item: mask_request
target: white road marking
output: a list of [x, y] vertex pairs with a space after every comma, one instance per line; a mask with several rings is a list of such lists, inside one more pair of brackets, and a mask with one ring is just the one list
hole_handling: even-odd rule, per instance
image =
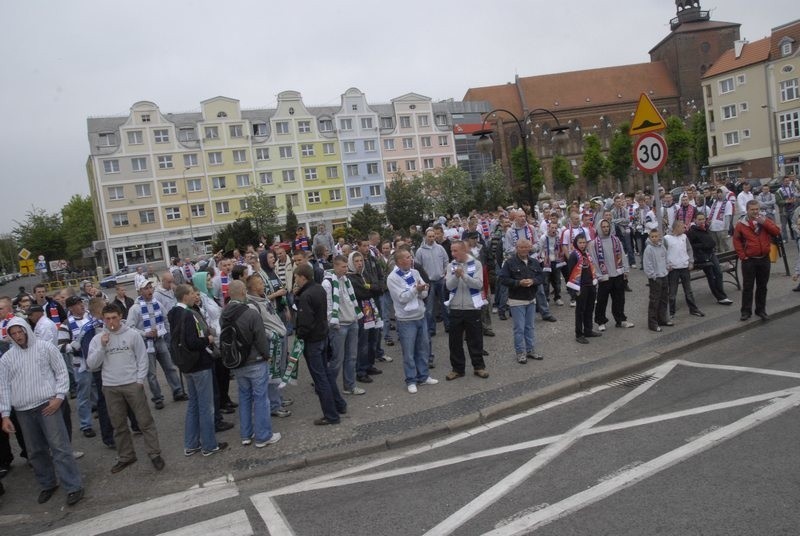
[[244, 510], [238, 510], [238, 511], [201, 522], [183, 527], [172, 531], [162, 533], [157, 536], [189, 536], [208, 535], [212, 534], [216, 536], [252, 536], [254, 533], [252, 527]]
[[759, 368], [738, 366], [728, 365], [708, 364], [681, 360], [677, 360], [677, 363], [683, 365], [692, 367], [701, 368], [724, 370], [739, 372], [747, 372], [785, 377], [800, 379], [800, 373], [785, 371]]
[[800, 405], [800, 387], [793, 390], [793, 394], [706, 435], [604, 482], [536, 512], [516, 520], [503, 527], [488, 532], [485, 536], [514, 536], [528, 533], [538, 528], [587, 506], [670, 467], [688, 458], [707, 450], [795, 407]]
[[450, 534], [473, 517], [481, 513], [492, 504], [517, 487], [534, 473], [549, 463], [575, 443], [582, 435], [584, 431], [589, 429], [649, 389], [668, 373], [677, 363], [669, 362], [655, 368], [653, 372], [654, 380], [640, 385], [632, 391], [621, 398], [613, 402], [589, 418], [583, 421], [566, 433], [557, 441], [536, 454], [533, 458], [511, 473], [427, 532], [425, 536], [445, 536]]
[[271, 536], [295, 536], [295, 532], [291, 528], [288, 522], [276, 502], [274, 498], [269, 496], [265, 492], [251, 497], [251, 501], [264, 521]]
[[84, 536], [92, 536], [119, 529], [134, 524], [198, 507], [237, 496], [239, 493], [235, 483], [204, 488], [194, 488], [186, 491], [158, 497], [79, 522], [64, 526], [41, 534], [38, 536], [71, 536], [77, 534]]

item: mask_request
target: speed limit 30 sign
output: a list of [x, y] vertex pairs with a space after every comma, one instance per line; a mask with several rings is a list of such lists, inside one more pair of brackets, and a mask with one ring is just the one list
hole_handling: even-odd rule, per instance
[[662, 169], [666, 162], [667, 158], [667, 145], [663, 137], [655, 133], [648, 133], [641, 136], [634, 145], [633, 159], [637, 167], [642, 171], [646, 173], [655, 173]]

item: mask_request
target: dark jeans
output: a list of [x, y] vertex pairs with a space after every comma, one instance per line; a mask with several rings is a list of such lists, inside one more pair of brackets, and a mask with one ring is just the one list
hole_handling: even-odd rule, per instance
[[576, 337], [581, 337], [593, 332], [593, 318], [592, 320], [594, 306], [597, 294], [597, 291], [594, 285], [581, 285], [580, 293], [576, 297], [575, 320], [575, 329]]
[[616, 325], [627, 320], [624, 310], [625, 306], [625, 291], [626, 281], [623, 274], [614, 277], [610, 277], [606, 280], [599, 282], [594, 313], [595, 322], [599, 325], [605, 324], [609, 321], [606, 315], [607, 304], [610, 296], [612, 304], [611, 309]]
[[691, 283], [690, 272], [688, 268], [675, 268], [668, 273], [669, 291], [669, 310], [671, 315], [675, 316], [676, 306], [676, 300], [679, 283], [682, 285], [686, 302], [690, 312], [695, 312], [699, 310], [694, 299]]
[[742, 297], [741, 312], [744, 314], [751, 314], [753, 303], [753, 292], [755, 284], [755, 314], [766, 313], [766, 306], [767, 286], [771, 269], [771, 264], [768, 257], [766, 256], [759, 258], [748, 258], [741, 262], [742, 274]]
[[[507, 298], [508, 300], [508, 287], [499, 283], [499, 279], [496, 285], [496, 287], [493, 306], [497, 308], [498, 312], [508, 312]], [[499, 273], [501, 266], [497, 265], [494, 273]]]
[[717, 301], [728, 298], [724, 290], [723, 280], [723, 276], [717, 255], [713, 253], [708, 263], [704, 263], [700, 266], [704, 272], [708, 283], [709, 288], [712, 294]]
[[215, 378], [219, 392], [220, 405], [223, 406], [232, 402], [229, 393], [230, 380], [231, 380], [230, 370], [223, 365], [222, 364], [221, 360], [214, 360], [215, 368]]
[[665, 325], [668, 321], [669, 284], [667, 276], [653, 279], [649, 279], [648, 325], [650, 329], [655, 329], [660, 325]]
[[[381, 338], [382, 332], [380, 328], [364, 329], [363, 322], [359, 322], [356, 367], [356, 376], [361, 377], [367, 375], [367, 370], [374, 366], [376, 358], [378, 355], [378, 348]], [[384, 321], [388, 323], [388, 318]]]
[[345, 410], [348, 404], [342, 397], [337, 386], [337, 380], [339, 373], [339, 369], [335, 367], [329, 369], [326, 354], [327, 341], [320, 341], [316, 342], [306, 342], [304, 346], [304, 355], [314, 386], [315, 391], [319, 399], [323, 415], [330, 422], [340, 422], [339, 410]]
[[561, 299], [561, 283], [560, 285], [561, 278], [560, 269], [556, 267], [557, 262], [550, 262], [551, 271], [547, 272], [544, 272], [544, 281], [543, 288], [545, 295], [549, 297], [551, 286], [553, 291], [553, 299], [556, 300]]
[[450, 318], [449, 345], [451, 367], [453, 371], [463, 374], [465, 370], [464, 338], [465, 338], [473, 369], [477, 370], [486, 368], [483, 357], [483, 336], [480, 310], [464, 310], [450, 309]]

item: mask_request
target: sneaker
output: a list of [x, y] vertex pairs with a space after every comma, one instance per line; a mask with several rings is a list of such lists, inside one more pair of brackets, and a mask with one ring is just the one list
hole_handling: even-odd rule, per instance
[[633, 322], [626, 321], [622, 321], [624, 322], [617, 323], [616, 326], [618, 328], [631, 328], [635, 327]]
[[[154, 467], [157, 471], [160, 471], [164, 469], [165, 465], [165, 463], [163, 459], [160, 455], [158, 455], [152, 458], [151, 457], [151, 462]], [[221, 446], [224, 443], [220, 443]]]
[[606, 324], [599, 324], [598, 330], [601, 332], [607, 331], [606, 330]]
[[580, 337], [576, 337], [576, 341], [579, 343], [583, 344], [587, 344], [590, 342], [585, 337], [581, 336]]
[[445, 379], [447, 381], [451, 381], [460, 378], [464, 376], [464, 374], [455, 371], [451, 371], [446, 374]]
[[111, 473], [115, 474], [123, 470], [137, 461], [134, 457], [133, 459], [125, 461], [118, 461], [111, 469]]
[[82, 458], [85, 454], [83, 451], [75, 450], [73, 450], [73, 456], [75, 460]]
[[255, 445], [256, 448], [263, 448], [269, 445], [274, 444], [280, 441], [282, 436], [279, 432], [274, 432], [270, 438], [270, 439], [264, 442], [256, 442]]
[[209, 451], [202, 451], [203, 457], [207, 457], [224, 450], [228, 447], [228, 443], [224, 442], [218, 442], [218, 443], [217, 447]]
[[87, 428], [82, 430], [83, 437], [90, 438], [96, 437], [96, 432], [91, 428]]
[[362, 376], [357, 376], [356, 380], [359, 382], [364, 383], [372, 383], [374, 380], [368, 375], [360, 375]]
[[386, 346], [394, 346], [395, 344], [393, 340], [391, 339], [385, 339], [384, 343], [385, 343]]
[[379, 375], [383, 373], [384, 372], [376, 367], [372, 366], [367, 369], [366, 372], [369, 375]]
[[81, 488], [73, 492], [68, 493], [66, 503], [68, 506], [72, 506], [78, 503], [84, 496], [84, 490], [85, 489]]
[[434, 361], [431, 359], [430, 359], [427, 364], [429, 369], [434, 369], [435, 367]]
[[160, 401], [156, 401], [154, 405], [156, 410], [159, 410], [164, 409], [165, 406], [163, 401], [159, 400]]
[[[389, 356], [385, 355], [382, 356], [375, 359], [380, 362], [392, 362], [393, 360], [393, 358]], [[390, 346], [394, 344], [393, 343], [391, 344], [386, 344]]]
[[475, 369], [473, 372], [474, 375], [484, 379], [489, 377], [489, 373], [484, 369]]
[[244, 438], [240, 441], [243, 446], [247, 446], [251, 445], [253, 440], [253, 436], [248, 437], [250, 438]]
[[492, 307], [491, 312], [495, 314], [499, 311], [498, 310], [497, 307]]
[[631, 264], [630, 267], [631, 269], [635, 269], [637, 268], [637, 264], [635, 263]]
[[543, 356], [540, 354], [539, 354], [532, 351], [526, 353], [526, 359], [531, 360], [536, 360], [538, 361], [543, 360]]
[[194, 448], [185, 448], [184, 451], [184, 455], [187, 457], [191, 456], [201, 451], [201, 447], [198, 447]]
[[563, 300], [559, 298], [555, 300], [555, 304], [559, 306], [563, 306], [564, 304]]
[[413, 383], [407, 385], [407, 391], [411, 394], [416, 394], [418, 391], [417, 385]]
[[576, 307], [576, 300], [572, 299], [574, 300], [571, 300], [569, 306], [572, 307]]
[[283, 408], [291, 406], [294, 402], [294, 400], [290, 398], [284, 397], [282, 400], [281, 405]]
[[292, 415], [292, 413], [290, 410], [282, 409], [277, 409], [270, 412], [272, 417], [284, 418], [288, 417]]
[[439, 381], [429, 376], [425, 381], [420, 384], [422, 385], [435, 385], [439, 383]]
[[[728, 298], [725, 298], [720, 300], [719, 299], [718, 303], [724, 305], [730, 305], [734, 302]], [[792, 290], [799, 291], [800, 291], [800, 287], [798, 287]]]
[[516, 359], [518, 363], [523, 364], [527, 363], [527, 358], [525, 354], [519, 353], [521, 354], [517, 354]]
[[343, 388], [342, 393], [352, 395], [362, 395], [366, 393], [366, 390], [357, 386], [355, 386], [351, 389], [344, 389]]

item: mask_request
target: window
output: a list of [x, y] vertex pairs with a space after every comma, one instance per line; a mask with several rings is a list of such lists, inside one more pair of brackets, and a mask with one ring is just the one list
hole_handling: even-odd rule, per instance
[[730, 105], [724, 106], [722, 108], [722, 114], [723, 120], [731, 119], [737, 117], [737, 106], [734, 104]]
[[725, 140], [725, 145], [730, 146], [739, 144], [739, 131], [731, 131], [733, 132], [728, 132], [724, 134]]
[[742, 132], [742, 139], [748, 139], [751, 137], [751, 133], [750, 129], [743, 129]]
[[139, 210], [139, 219], [141, 224], [148, 224], [155, 223], [155, 211], [151, 209], [149, 210]]
[[395, 150], [395, 140], [393, 139], [384, 139], [383, 144], [384, 151], [385, 150]]
[[301, 147], [301, 155], [304, 157], [313, 157], [315, 153], [313, 144], [302, 144]]
[[781, 47], [781, 52], [782, 56], [787, 56], [791, 54], [792, 52], [792, 45], [791, 41], [787, 41], [782, 44]]
[[353, 177], [358, 176], [358, 165], [356, 164], [348, 164], [346, 167], [347, 177]]
[[119, 173], [119, 160], [115, 159], [111, 160], [104, 160], [103, 163], [105, 173]]
[[197, 167], [198, 165], [198, 159], [197, 154], [193, 153], [191, 154], [184, 154], [184, 167]]
[[150, 114], [142, 114], [141, 117], [141, 122], [146, 123], [150, 122]]
[[319, 121], [319, 130], [322, 132], [329, 132], [333, 131], [333, 121], [330, 119], [324, 119]]
[[268, 136], [268, 131], [266, 123], [255, 123], [251, 126], [253, 126], [253, 136]]
[[99, 133], [99, 146], [116, 146], [117, 144], [116, 137], [115, 133], [106, 132], [104, 133]]
[[131, 164], [133, 172], [140, 172], [147, 171], [147, 159], [144, 157], [137, 157], [131, 159]]
[[220, 118], [224, 118], [227, 117], [227, 113], [223, 111], [219, 111], [221, 112], [218, 112], [216, 117]]
[[120, 200], [124, 199], [124, 188], [121, 186], [114, 186], [108, 188], [108, 196], [110, 201]]
[[364, 129], [373, 129], [373, 119], [370, 117], [362, 117], [361, 120], [361, 128]]
[[283, 170], [282, 173], [282, 178], [284, 183], [291, 183], [296, 181], [295, 174], [295, 170]]
[[791, 112], [783, 113], [778, 116], [779, 130], [780, 140], [782, 141], [800, 138], [800, 111], [793, 111]]
[[374, 197], [378, 197], [381, 196], [381, 185], [371, 185], [369, 188], [369, 192], [370, 196]]
[[411, 128], [411, 120], [410, 116], [400, 116], [400, 127], [403, 128]]
[[273, 174], [270, 170], [269, 172], [260, 172], [259, 175], [259, 180], [261, 184], [269, 185], [273, 184]]
[[158, 165], [159, 169], [173, 169], [173, 161], [171, 155], [163, 155], [158, 157]]
[[234, 150], [233, 153], [233, 157], [234, 163], [246, 163], [247, 161], [247, 151], [243, 149], [239, 150]]
[[226, 188], [226, 177], [222, 176], [218, 176], [220, 177], [213, 177], [212, 180], [212, 185], [213, 189], [217, 190]]
[[799, 95], [798, 90], [798, 78], [782, 81], [780, 83], [781, 102], [785, 102], [798, 99]]
[[135, 190], [137, 198], [144, 198], [151, 197], [152, 193], [151, 192], [151, 185], [146, 183], [147, 184], [139, 184], [135, 185]]
[[157, 129], [153, 131], [154, 135], [154, 139], [156, 143], [165, 143], [169, 142], [169, 129]]
[[230, 137], [233, 138], [239, 138], [243, 137], [243, 130], [242, 125], [230, 125], [229, 128]]
[[142, 131], [128, 131], [127, 134], [128, 143], [131, 145], [136, 145], [143, 144], [143, 138]]
[[438, 137], [438, 142], [439, 146], [447, 146], [449, 145], [448, 136], [444, 135]]
[[745, 112], [748, 111], [749, 107], [747, 102], [744, 102], [739, 104], [739, 108], [741, 112]]
[[269, 148], [260, 148], [256, 149], [256, 159], [260, 161], [269, 160]]
[[394, 127], [394, 122], [392, 117], [382, 117], [380, 118], [381, 128], [386, 129], [393, 129]]
[[732, 77], [719, 81], [719, 94], [725, 94], [734, 91], [734, 81]]
[[431, 138], [428, 136], [426, 136], [421, 138], [421, 146], [424, 147], [430, 147], [432, 146], [431, 142]]
[[367, 174], [378, 174], [378, 163], [376, 162], [370, 162], [372, 163], [367, 163]]
[[396, 173], [398, 170], [397, 162], [395, 161], [388, 161], [386, 164], [388, 174], [389, 173]]
[[326, 169], [326, 177], [330, 179], [337, 178], [338, 178], [338, 167], [336, 166], [327, 166]]
[[362, 197], [361, 188], [360, 186], [349, 187], [349, 194], [351, 199], [359, 199]]
[[286, 121], [277, 121], [275, 125], [276, 125], [276, 133], [279, 134], [289, 134], [289, 123]]
[[409, 171], [415, 171], [416, 169], [416, 161], [414, 160], [407, 160], [406, 163], [406, 170]]
[[352, 129], [352, 119], [347, 118], [347, 119], [342, 118], [344, 119], [340, 119], [340, 130], [345, 131], [351, 131]]
[[179, 141], [186, 142], [195, 141], [196, 139], [195, 131], [193, 127], [183, 127], [179, 129], [178, 136]]
[[742, 85], [746, 84], [746, 75], [744, 74], [738, 74], [736, 77], [737, 85]]
[[127, 213], [113, 213], [112, 216], [112, 223], [114, 227], [119, 227], [128, 226], [129, 222]]
[[277, 207], [277, 200], [276, 196], [268, 196], [267, 198], [267, 202], [269, 206], [273, 207]]
[[218, 214], [230, 214], [229, 203], [228, 201], [217, 201], [219, 202], [215, 202], [215, 212]]
[[341, 201], [342, 199], [341, 190], [339, 189], [332, 189], [328, 191], [329, 193], [329, 200], [332, 201]]
[[375, 140], [365, 140], [364, 143], [364, 150], [367, 152], [375, 152], [376, 150], [376, 145]]
[[417, 116], [418, 122], [418, 126], [422, 127], [426, 127], [429, 126], [429, 117], [426, 113], [425, 115], [419, 115]]
[[292, 158], [292, 147], [290, 146], [282, 146], [280, 147], [279, 148], [279, 152], [280, 158]]
[[423, 160], [423, 169], [429, 170], [434, 168], [434, 159], [432, 158], [426, 158], [424, 159]]
[[223, 164], [222, 153], [223, 152], [209, 152], [208, 155], [209, 165], [219, 165]]
[[181, 219], [181, 212], [180, 207], [167, 207], [165, 209], [166, 221], [172, 221]]
[[352, 104], [351, 107], [352, 111], [358, 111], [358, 105], [356, 104]]
[[304, 176], [305, 180], [317, 180], [317, 168], [305, 168], [304, 171]]
[[355, 143], [354, 141], [345, 141], [343, 145], [343, 149], [344, 153], [354, 153], [356, 152], [356, 148]]
[[293, 193], [291, 194], [287, 194], [285, 195], [285, 199], [287, 203], [291, 203], [292, 206], [295, 207], [299, 206], [299, 197], [297, 193]]
[[298, 124], [298, 132], [301, 133], [309, 133], [311, 132], [310, 121], [305, 120], [303, 121], [298, 121], [297, 126]]
[[187, 188], [188, 192], [198, 192], [202, 191], [202, 180], [198, 178], [192, 179], [187, 179]]
[[323, 143], [323, 154], [326, 155], [331, 155], [335, 154], [335, 145], [334, 143], [326, 142], [328, 143]]
[[250, 200], [246, 198], [244, 199], [240, 199], [239, 201], [239, 205], [240, 211], [246, 211], [250, 210], [251, 207]]
[[443, 167], [447, 167], [451, 165], [451, 158], [449, 157], [442, 157], [441, 162], [441, 166]]
[[193, 204], [190, 208], [192, 217], [203, 217], [206, 215], [205, 206], [204, 204]]
[[220, 138], [219, 137], [218, 126], [208, 126], [206, 127], [205, 128], [205, 138], [211, 140]]
[[237, 174], [236, 178], [237, 182], [237, 186], [240, 188], [248, 187], [251, 186], [251, 183], [249, 174]]
[[414, 145], [413, 142], [413, 138], [403, 138], [403, 148], [406, 149], [413, 149]]
[[310, 191], [308, 192], [307, 193], [307, 199], [309, 204], [316, 204], [321, 202], [321, 198], [320, 193], [319, 191]]
[[172, 195], [177, 194], [177, 185], [176, 181], [164, 181], [160, 184], [162, 184], [162, 195]]
[[435, 117], [435, 122], [436, 126], [447, 126], [448, 123], [446, 114], [436, 114]]

